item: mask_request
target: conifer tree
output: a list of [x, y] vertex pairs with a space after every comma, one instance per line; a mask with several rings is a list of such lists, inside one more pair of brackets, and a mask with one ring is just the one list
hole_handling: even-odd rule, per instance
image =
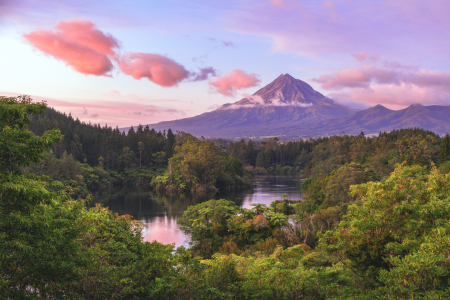
[[450, 160], [450, 137], [448, 133], [447, 133], [444, 138], [441, 145], [439, 155], [439, 161], [442, 163], [446, 161]]

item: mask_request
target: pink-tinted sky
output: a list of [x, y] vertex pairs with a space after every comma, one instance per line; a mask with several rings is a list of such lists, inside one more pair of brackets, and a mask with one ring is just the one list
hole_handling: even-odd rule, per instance
[[363, 108], [379, 104], [395, 109], [404, 108], [412, 103], [450, 105], [450, 18], [450, 1], [445, 0], [313, 1], [264, 0], [260, 1], [124, 1], [0, 0], [0, 95], [28, 94], [37, 100], [45, 99], [50, 106], [92, 123], [124, 126], [153, 123], [197, 115], [226, 103], [237, 101], [269, 83], [281, 73], [288, 73], [311, 84], [315, 89], [339, 102], [352, 107]]

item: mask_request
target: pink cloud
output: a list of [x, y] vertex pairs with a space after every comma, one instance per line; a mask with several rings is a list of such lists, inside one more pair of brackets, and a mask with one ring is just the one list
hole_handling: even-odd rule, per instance
[[321, 84], [324, 89], [340, 89], [350, 87], [350, 88], [359, 87], [369, 87], [372, 82], [381, 83], [398, 83], [399, 79], [398, 78], [401, 74], [394, 70], [377, 68], [372, 65], [364, 65], [364, 66], [352, 68], [343, 68], [337, 72], [327, 75], [323, 75], [318, 78], [312, 80]]
[[[74, 118], [78, 118], [82, 121], [87, 122], [97, 123], [102, 125], [107, 124], [114, 127], [116, 126], [123, 127], [140, 124], [148, 124], [157, 123], [163, 121], [178, 119], [187, 116], [192, 116], [201, 112], [199, 111], [191, 110], [191, 108], [178, 107], [174, 108], [169, 105], [155, 105], [122, 101], [118, 102], [112, 101], [88, 101], [79, 99], [63, 100], [30, 95], [35, 101], [39, 101], [43, 100], [47, 102], [48, 107], [52, 107], [61, 112], [68, 114], [70, 113]], [[13, 97], [19, 94], [0, 91], [0, 95], [4, 95]], [[168, 99], [169, 101], [174, 99]]]
[[224, 76], [218, 78], [214, 81], [209, 81], [209, 85], [217, 92], [230, 97], [235, 95], [237, 90], [245, 88], [257, 86], [261, 81], [260, 76], [253, 73], [249, 74], [239, 69], [235, 69]]
[[335, 4], [330, 1], [326, 1], [322, 3], [322, 6], [325, 8], [333, 10], [335, 9]]
[[112, 49], [120, 49], [119, 43], [112, 35], [103, 33], [103, 32], [95, 28], [95, 25], [91, 22], [87, 21], [75, 20], [73, 21], [65, 22], [61, 21], [56, 27], [62, 34], [67, 39], [78, 43], [86, 46], [95, 50], [100, 53], [113, 56], [117, 53]]
[[270, 2], [272, 6], [281, 7], [283, 7], [284, 9], [285, 5], [284, 2], [281, 0], [271, 0]]
[[368, 88], [357, 88], [338, 93], [332, 93], [327, 96], [338, 101], [340, 103], [352, 106], [363, 108], [379, 104], [381, 104], [391, 109], [401, 109], [413, 104], [420, 103], [424, 105], [450, 105], [450, 94], [440, 89], [422, 87], [412, 84], [402, 83], [398, 85], [394, 84], [379, 85], [375, 85]]
[[120, 68], [125, 74], [130, 75], [136, 79], [140, 79], [144, 77], [158, 85], [166, 87], [176, 86], [180, 82], [189, 76], [189, 72], [180, 64], [164, 56], [156, 54], [144, 53], [136, 53], [130, 52], [124, 54], [119, 61]]
[[417, 72], [405, 75], [405, 81], [408, 81], [418, 86], [425, 87], [430, 87], [439, 88], [445, 91], [450, 94], [450, 72], [430, 70], [421, 70]]
[[367, 59], [367, 54], [363, 52], [361, 52], [357, 54], [352, 54], [352, 56], [356, 59], [361, 62]]
[[381, 104], [393, 108], [400, 108], [414, 103], [448, 105], [450, 104], [450, 72], [431, 70], [422, 70], [409, 66], [405, 66], [396, 62], [390, 63], [383, 62], [380, 67], [368, 64], [353, 68], [343, 68], [337, 72], [322, 76], [312, 80], [321, 84], [322, 88], [330, 90], [342, 90], [342, 92], [336, 93], [331, 93], [329, 96], [345, 104], [354, 104], [362, 106], [373, 104]]
[[[98, 30], [92, 22], [80, 20], [74, 20], [66, 22], [60, 21], [56, 27], [56, 31], [44, 30], [39, 30], [23, 35], [28, 42], [37, 49], [48, 55], [65, 62], [79, 72], [85, 74], [110, 76], [106, 74], [114, 68], [112, 61], [117, 62], [122, 72], [139, 80], [144, 77], [158, 85], [165, 87], [177, 86], [182, 80], [197, 81], [205, 80], [216, 75], [216, 70], [211, 67], [200, 68], [199, 72], [188, 72], [184, 66], [169, 58], [158, 54], [129, 52], [120, 56], [115, 50], [120, 48], [119, 41], [111, 35]], [[108, 94], [116, 96], [122, 96], [118, 92], [113, 90]]]
[[43, 30], [39, 30], [23, 35], [27, 41], [31, 43], [35, 48], [50, 56], [63, 61], [80, 73], [88, 75], [104, 76], [113, 69], [113, 65], [109, 56], [115, 56], [114, 48], [119, 48], [118, 41], [108, 34], [105, 34], [96, 28], [92, 22], [77, 20], [66, 22], [61, 22], [56, 26], [57, 32]]
[[399, 85], [403, 83], [416, 85], [422, 87], [435, 87], [450, 92], [450, 72], [430, 70], [413, 70], [412, 68], [403, 66], [397, 63], [398, 67], [391, 67], [397, 64], [387, 64], [392, 68], [377, 67], [366, 63], [365, 65], [353, 68], [343, 68], [337, 72], [330, 74], [321, 76], [312, 80], [321, 84], [322, 88], [327, 89], [337, 89], [364, 87], [367, 88], [374, 84], [392, 84]]

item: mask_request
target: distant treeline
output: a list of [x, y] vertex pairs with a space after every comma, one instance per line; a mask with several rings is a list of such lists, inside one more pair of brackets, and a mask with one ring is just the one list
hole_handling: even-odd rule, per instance
[[409, 163], [428, 164], [433, 163], [437, 164], [446, 160], [440, 157], [440, 148], [443, 139], [433, 132], [417, 128], [394, 130], [388, 133], [380, 132], [378, 137], [367, 137], [362, 133], [356, 136], [343, 134], [339, 136], [326, 137], [299, 141], [279, 142], [277, 138], [264, 141], [259, 145], [250, 141], [231, 142], [226, 149], [226, 153], [233, 157], [237, 158], [256, 172], [267, 172], [280, 174], [302, 174], [306, 177], [313, 175], [327, 175], [333, 170], [351, 162], [367, 165], [382, 176], [386, 176], [394, 170], [395, 164], [405, 161]]
[[[358, 135], [347, 135], [343, 133], [339, 136], [323, 137], [316, 139], [282, 142], [276, 138], [258, 142], [247, 140], [235, 142], [224, 139], [213, 139], [212, 143], [225, 151], [229, 156], [237, 158], [254, 173], [288, 174], [293, 175], [301, 174], [305, 177], [328, 174], [333, 170], [351, 162], [366, 165], [382, 176], [386, 176], [393, 171], [396, 163], [403, 162], [425, 164], [445, 162], [439, 153], [443, 138], [433, 132], [417, 128], [408, 128], [379, 133], [377, 137], [367, 137], [362, 133]], [[53, 145], [53, 152], [59, 159], [66, 152], [78, 161], [87, 163], [91, 166], [98, 166], [122, 172], [128, 169], [140, 166], [155, 169], [167, 168], [169, 159], [173, 156], [176, 143], [182, 141], [189, 134], [183, 133], [173, 133], [170, 129], [166, 132], [157, 132], [147, 126], [131, 127], [126, 134], [117, 128], [85, 123], [68, 115], [56, 111], [48, 107], [44, 115], [34, 116], [29, 128], [37, 136], [50, 129], [59, 129], [64, 136], [64, 140]]]

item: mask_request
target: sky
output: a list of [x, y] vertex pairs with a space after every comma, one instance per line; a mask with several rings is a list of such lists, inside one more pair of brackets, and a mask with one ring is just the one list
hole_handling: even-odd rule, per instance
[[413, 104], [450, 106], [450, 0], [423, 1], [419, 0], [348, 0], [332, 1], [288, 0], [194, 1], [168, 0], [164, 1], [68, 0], [0, 0], [0, 96], [30, 95], [36, 101], [46, 100], [48, 105], [83, 121], [104, 125], [122, 127], [185, 118], [213, 110], [226, 103], [232, 103], [268, 84], [281, 74], [287, 73], [310, 84], [316, 90], [338, 102], [353, 108], [363, 109], [380, 104], [392, 109], [401, 109]]

